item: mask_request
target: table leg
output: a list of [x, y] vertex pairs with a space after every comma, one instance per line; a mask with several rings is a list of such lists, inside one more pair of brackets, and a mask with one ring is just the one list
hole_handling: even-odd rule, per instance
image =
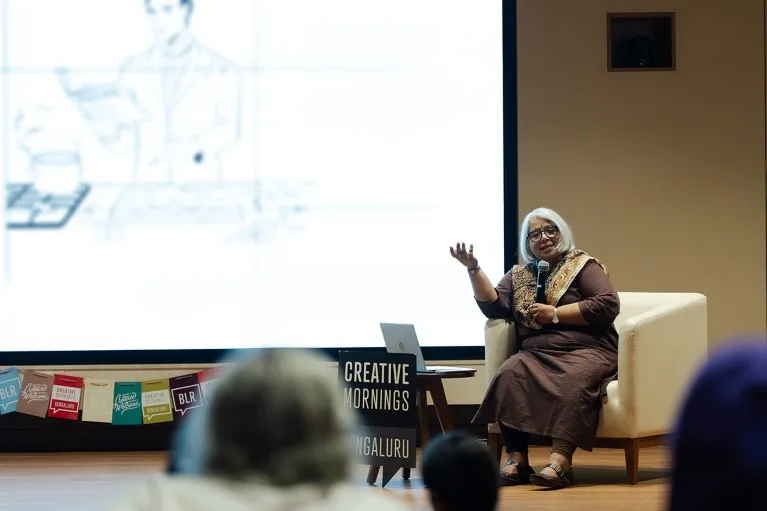
[[428, 442], [430, 437], [429, 433], [427, 415], [427, 388], [423, 388], [417, 392], [419, 417], [418, 417], [421, 435], [421, 443], [422, 449]]
[[[417, 402], [419, 414], [419, 424], [421, 432], [421, 442], [423, 447], [428, 442], [429, 436], [428, 424], [426, 416], [427, 409], [426, 388], [417, 392]], [[403, 467], [402, 474], [403, 479], [409, 480], [411, 475], [411, 469], [407, 467]]]
[[447, 402], [443, 384], [441, 379], [436, 379], [431, 381], [429, 390], [432, 398], [440, 425], [443, 433], [454, 429], [451, 413]]
[[[434, 403], [441, 429], [444, 432], [454, 429], [452, 418], [450, 413], [441, 379], [431, 381], [427, 386], [422, 387], [417, 393], [417, 397], [419, 418], [419, 426], [421, 434], [421, 442], [422, 448], [429, 442], [430, 438], [427, 416], [427, 392], [430, 392]], [[367, 484], [375, 484], [380, 470], [380, 466], [370, 466], [368, 471]], [[403, 479], [408, 480], [411, 475], [411, 468], [402, 468], [402, 475]]]
[[380, 466], [372, 466], [372, 464], [369, 468], [367, 479], [367, 483], [371, 485], [375, 483], [378, 477]]

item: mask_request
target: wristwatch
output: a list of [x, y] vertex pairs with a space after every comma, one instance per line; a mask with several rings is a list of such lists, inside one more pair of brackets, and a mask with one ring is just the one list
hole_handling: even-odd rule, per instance
[[552, 320], [552, 323], [557, 324], [559, 323], [558, 311], [559, 310], [555, 307]]

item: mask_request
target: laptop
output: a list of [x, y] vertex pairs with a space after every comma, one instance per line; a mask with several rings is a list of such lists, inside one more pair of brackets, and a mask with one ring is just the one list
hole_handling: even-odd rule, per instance
[[476, 369], [450, 366], [426, 366], [413, 324], [380, 323], [380, 327], [382, 332], [388, 353], [404, 353], [416, 355], [416, 367], [417, 373], [425, 374], [444, 374], [455, 373], [476, 372]]

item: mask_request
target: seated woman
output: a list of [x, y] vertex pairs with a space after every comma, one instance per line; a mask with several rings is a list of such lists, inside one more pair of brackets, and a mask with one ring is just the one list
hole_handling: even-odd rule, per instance
[[[606, 385], [617, 373], [617, 333], [613, 325], [620, 308], [618, 296], [602, 263], [575, 247], [572, 232], [560, 215], [550, 209], [540, 208], [528, 214], [522, 223], [519, 250], [524, 264], [514, 266], [495, 288], [480, 268], [471, 245], [467, 251], [464, 243], [450, 248], [451, 254], [467, 268], [478, 305], [487, 318], [504, 318], [514, 322], [520, 350], [503, 364], [491, 383], [474, 421], [478, 423], [498, 422], [507, 448], [508, 460], [501, 474], [503, 485], [530, 484], [559, 489], [570, 484], [569, 470], [576, 447], [591, 451], [595, 439], [600, 409], [600, 398]], [[528, 438], [530, 434], [552, 438], [553, 445], [547, 466], [538, 475], [530, 468], [528, 457]], [[549, 263], [550, 271], [545, 284], [545, 303], [536, 303], [537, 264], [541, 261]]]
[[226, 370], [218, 382], [211, 401], [192, 418], [175, 447], [177, 451], [170, 472], [153, 480], [114, 507], [115, 511], [193, 511], [214, 510], [239, 511], [328, 510], [404, 511], [410, 508], [398, 499], [369, 488], [360, 488], [349, 482], [353, 461], [347, 435], [355, 429], [351, 411], [345, 408], [336, 376], [326, 360], [304, 352], [289, 350], [262, 350], [259, 354]]

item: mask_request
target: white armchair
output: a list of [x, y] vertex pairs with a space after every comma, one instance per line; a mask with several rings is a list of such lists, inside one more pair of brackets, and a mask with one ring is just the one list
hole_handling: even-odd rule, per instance
[[[620, 448], [625, 450], [627, 472], [630, 484], [637, 484], [639, 477], [638, 453], [640, 448], [660, 445], [666, 435], [670, 433], [681, 400], [693, 373], [706, 357], [708, 345], [707, 330], [707, 300], [704, 295], [693, 293], [654, 293], [620, 292], [621, 312], [614, 324], [619, 334], [618, 353], [618, 380], [607, 385], [607, 395], [603, 400], [598, 429], [596, 447]], [[507, 357], [517, 351], [514, 324], [505, 320], [488, 320], [485, 327], [485, 359], [487, 386]], [[489, 445], [500, 461], [502, 441], [497, 423], [488, 426]]]

